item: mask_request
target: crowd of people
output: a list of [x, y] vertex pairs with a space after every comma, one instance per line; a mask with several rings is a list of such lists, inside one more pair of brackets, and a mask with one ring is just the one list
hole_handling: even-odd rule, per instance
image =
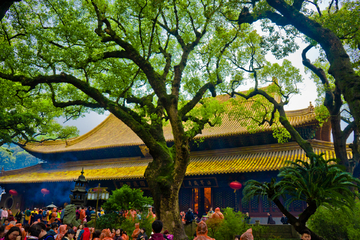
[[[49, 210], [45, 209], [37, 209], [31, 210], [27, 209], [22, 213], [19, 208], [15, 215], [8, 209], [1, 207], [0, 212], [1, 225], [0, 226], [0, 240], [173, 240], [173, 235], [167, 230], [163, 231], [163, 225], [161, 221], [155, 220], [152, 224], [152, 233], [150, 239], [144, 228], [140, 228], [139, 223], [135, 223], [135, 229], [130, 236], [122, 229], [103, 229], [102, 231], [89, 228], [87, 224], [91, 219], [91, 215], [95, 213], [94, 209], [90, 208], [82, 208], [78, 207], [76, 211], [76, 220], [80, 219], [81, 223], [78, 227], [73, 226], [70, 224], [62, 224], [64, 213], [63, 208]], [[205, 221], [198, 219], [191, 208], [185, 213], [181, 211], [181, 217], [184, 224], [189, 224], [196, 220], [197, 226], [194, 240], [215, 240], [207, 235], [207, 227]], [[213, 211], [211, 207], [206, 218], [213, 218], [224, 219], [224, 216], [218, 207]], [[235, 240], [253, 240], [252, 230], [250, 229], [241, 235], [235, 236]], [[304, 232], [300, 239], [311, 240], [311, 232]], [[287, 219], [284, 215], [280, 221], [284, 224], [289, 224]], [[273, 224], [271, 214], [268, 214], [268, 224]], [[136, 212], [130, 211], [126, 213], [136, 218]], [[250, 219], [248, 212], [245, 216], [246, 223], [249, 223]], [[97, 213], [100, 217], [105, 212], [101, 209]]]
[[[100, 231], [93, 228], [89, 228], [87, 224], [91, 219], [91, 215], [96, 212], [92, 207], [76, 208], [76, 220], [80, 219], [81, 224], [77, 227], [73, 226], [70, 224], [63, 224], [64, 213], [65, 211], [61, 208], [54, 208], [50, 210], [44, 208], [42, 209], [35, 208], [31, 211], [28, 207], [23, 213], [19, 208], [14, 217], [12, 210], [1, 207], [0, 210], [0, 240], [149, 240], [145, 228], [141, 228], [137, 222], [135, 225], [135, 229], [131, 235], [129, 235], [122, 229], [104, 229]], [[154, 236], [151, 236], [150, 239], [160, 239], [158, 230], [160, 225], [162, 231], [162, 223], [155, 221], [154, 224]], [[161, 235], [163, 236], [164, 240], [172, 240], [173, 236], [166, 229]], [[124, 212], [125, 216], [137, 217], [136, 211], [133, 210]], [[101, 207], [97, 213], [99, 217], [105, 214]], [[155, 217], [151, 210], [149, 210], [153, 217]]]
[[5, 221], [0, 227], [0, 240], [172, 240], [173, 236], [167, 230], [161, 233], [163, 226], [162, 221], [156, 220], [152, 223], [153, 233], [149, 239], [144, 228], [139, 228], [138, 222], [135, 227], [136, 227], [132, 235], [130, 236], [122, 229], [113, 229], [111, 232], [110, 229], [96, 230], [88, 227], [87, 223], [82, 224], [78, 227], [65, 224], [60, 224], [60, 227], [55, 221], [49, 225], [41, 221], [35, 221], [30, 225], [27, 223], [23, 224], [16, 221], [14, 226], [12, 221], [6, 225]]

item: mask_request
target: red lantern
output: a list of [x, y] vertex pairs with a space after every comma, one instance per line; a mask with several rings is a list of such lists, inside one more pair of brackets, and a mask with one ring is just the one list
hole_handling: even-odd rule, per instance
[[12, 189], [10, 190], [9, 191], [10, 195], [13, 196], [17, 196], [18, 194], [18, 192], [16, 190]]
[[45, 198], [45, 195], [49, 194], [50, 192], [48, 189], [44, 188], [40, 190], [42, 191], [41, 192], [44, 196]]
[[234, 192], [235, 194], [236, 190], [238, 190], [242, 188], [242, 184], [236, 181], [234, 181], [229, 184], [229, 185], [233, 190], [234, 188]]

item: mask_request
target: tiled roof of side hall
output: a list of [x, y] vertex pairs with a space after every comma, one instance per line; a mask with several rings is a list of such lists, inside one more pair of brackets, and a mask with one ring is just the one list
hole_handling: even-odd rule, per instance
[[[96, 127], [87, 133], [76, 138], [65, 140], [47, 141], [40, 143], [31, 142], [26, 144], [24, 149], [31, 152], [43, 153], [45, 154], [76, 151], [85, 151], [95, 149], [101, 149], [115, 147], [135, 146], [144, 144], [142, 140], [127, 126], [120, 120], [113, 115], [111, 113], [105, 120]], [[204, 128], [202, 132], [194, 138], [212, 138], [228, 136], [250, 134], [246, 126], [238, 121], [230, 119], [227, 115], [223, 115], [221, 126], [209, 127]], [[312, 106], [307, 107], [309, 108], [286, 112], [289, 122], [295, 127], [308, 126], [306, 125], [316, 124], [315, 113]], [[164, 127], [164, 133], [166, 141], [173, 141], [173, 137], [170, 124], [169, 124]], [[266, 132], [271, 131], [271, 127], [267, 123], [254, 132]]]
[[[186, 176], [194, 176], [233, 173], [272, 171], [278, 170], [286, 165], [286, 161], [293, 161], [297, 159], [306, 159], [305, 152], [294, 142], [289, 143], [235, 148], [231, 149], [214, 150], [197, 152], [192, 152], [190, 164], [187, 166]], [[46, 182], [59, 182], [72, 181], [78, 177], [81, 170], [83, 167], [87, 180], [93, 181], [95, 180], [136, 179], [143, 179], [145, 170], [148, 164], [153, 159], [136, 157], [136, 158], [105, 159], [97, 160], [57, 163], [41, 164], [17, 170], [5, 171], [0, 174], [0, 183], [4, 184]], [[326, 159], [330, 159], [335, 158], [335, 152], [332, 143], [318, 140], [310, 140], [316, 154], [324, 153]], [[351, 158], [352, 154], [350, 149], [348, 149], [348, 157]]]

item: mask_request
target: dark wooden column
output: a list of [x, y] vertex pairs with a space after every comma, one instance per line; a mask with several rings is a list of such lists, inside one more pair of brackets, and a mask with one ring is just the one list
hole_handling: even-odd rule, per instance
[[199, 195], [198, 203], [199, 205], [198, 216], [201, 220], [202, 215], [205, 213], [204, 196], [204, 188], [199, 188]]

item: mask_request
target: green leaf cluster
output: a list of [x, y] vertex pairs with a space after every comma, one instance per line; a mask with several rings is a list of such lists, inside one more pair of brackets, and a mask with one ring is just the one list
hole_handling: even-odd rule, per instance
[[359, 69], [360, 65], [360, 57], [359, 53], [360, 41], [360, 25], [359, 21], [360, 15], [360, 3], [357, 1], [346, 1], [341, 3], [341, 8], [337, 9], [333, 6], [332, 8], [322, 12], [321, 16], [318, 14], [314, 15], [314, 19], [318, 22], [324, 27], [329, 29], [335, 33], [342, 41], [352, 61], [354, 69]]
[[143, 212], [142, 214], [141, 212], [141, 219], [135, 218], [134, 219], [130, 217], [127, 218], [121, 223], [120, 228], [123, 229], [131, 236], [131, 235], [135, 229], [135, 223], [139, 223], [139, 227], [142, 228], [144, 228], [147, 235], [150, 236], [152, 231], [152, 223], [155, 219], [151, 216], [147, 217], [147, 212]]
[[355, 199], [359, 194], [351, 190], [351, 188], [359, 189], [360, 184], [360, 180], [352, 177], [349, 173], [343, 170], [343, 166], [336, 164], [336, 159], [325, 160], [323, 155], [317, 155], [307, 160], [288, 161], [289, 166], [282, 168], [277, 176], [282, 179], [278, 181], [273, 178], [270, 183], [263, 183], [253, 180], [247, 182], [243, 191], [244, 195], [244, 200], [249, 200], [255, 196], [265, 196], [272, 200], [278, 199], [281, 196], [285, 197], [285, 194], [289, 196], [286, 203], [287, 205], [296, 200], [301, 200], [309, 203], [315, 203], [317, 207], [322, 206], [326, 206], [332, 208], [342, 208], [347, 207], [351, 208], [355, 203]]
[[134, 220], [131, 216], [126, 218], [122, 215], [117, 212], [110, 212], [103, 215], [99, 218], [97, 220], [96, 225], [97, 223], [97, 228], [102, 229], [107, 229], [105, 228], [113, 229], [117, 229], [119, 228], [125, 230], [130, 237], [135, 228], [135, 223], [139, 223], [140, 227], [141, 228], [145, 228], [146, 232], [149, 237], [152, 230], [152, 223], [155, 219], [151, 216], [147, 217], [147, 211], [141, 213], [141, 219], [135, 217]]
[[241, 235], [247, 230], [252, 227], [253, 231], [253, 235], [256, 237], [260, 237], [259, 233], [266, 231], [266, 227], [258, 225], [254, 226], [247, 224], [245, 220], [245, 215], [241, 212], [235, 212], [234, 209], [228, 207], [224, 209], [223, 208], [224, 220], [219, 219], [215, 219], [209, 218], [206, 222], [208, 229], [208, 235], [213, 238], [220, 240], [234, 239], [235, 235]]
[[143, 193], [141, 189], [133, 189], [129, 187], [129, 186], [125, 184], [120, 188], [113, 191], [109, 198], [102, 206], [106, 211], [119, 211], [132, 210], [130, 209], [144, 211], [148, 209], [149, 206], [153, 205], [153, 200], [151, 197], [147, 197], [143, 196]]
[[[36, 141], [47, 139], [63, 139], [78, 136], [78, 131], [75, 127], [63, 126], [53, 119], [62, 115], [61, 109], [54, 107], [50, 101], [29, 93], [27, 87], [22, 87], [19, 83], [14, 83], [0, 79], [0, 144], [15, 142]], [[36, 90], [41, 91], [41, 89]]]
[[311, 216], [307, 224], [310, 229], [319, 235], [323, 236], [325, 239], [330, 240], [344, 239], [345, 240], [355, 240], [360, 239], [360, 203], [358, 200], [352, 209], [327, 208], [323, 206], [318, 208], [315, 214]]
[[250, 228], [250, 226], [246, 223], [245, 219], [245, 215], [241, 212], [235, 212], [232, 208], [226, 207], [228, 208], [223, 209], [224, 219], [220, 221], [217, 220], [219, 219], [215, 219], [209, 218], [206, 222], [206, 223], [208, 227], [208, 235], [218, 240], [234, 239], [235, 235], [240, 235]]

